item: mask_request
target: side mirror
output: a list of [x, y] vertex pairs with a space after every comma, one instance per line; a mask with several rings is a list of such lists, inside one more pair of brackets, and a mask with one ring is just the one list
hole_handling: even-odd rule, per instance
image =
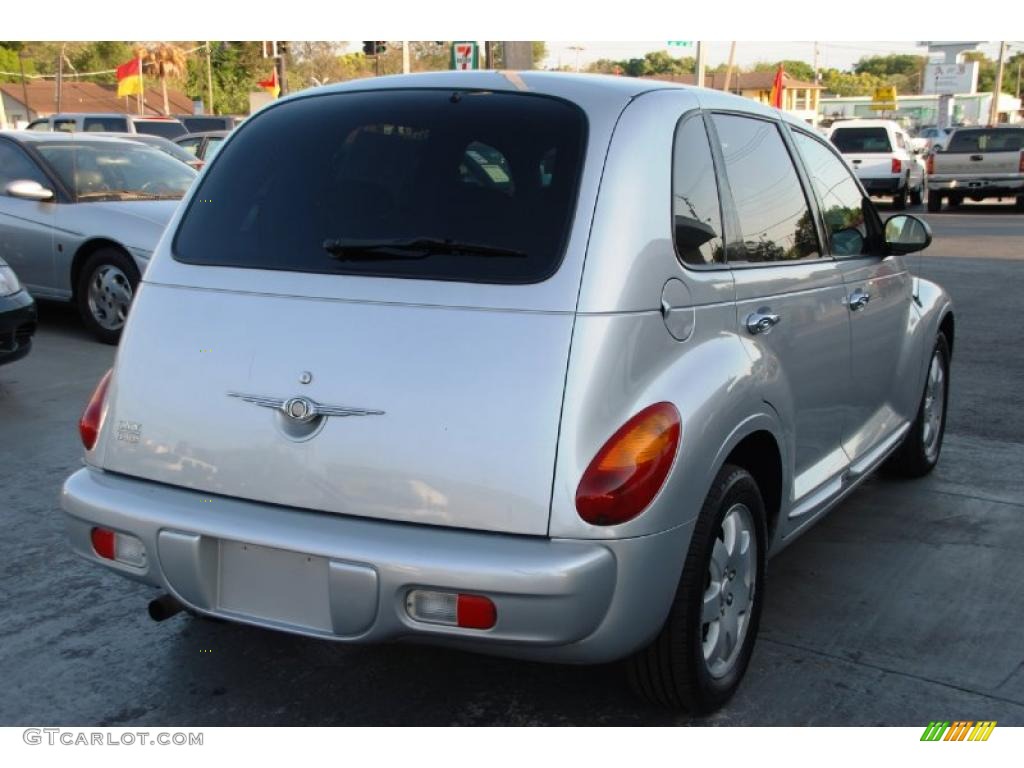
[[31, 180], [16, 180], [6, 184], [5, 191], [7, 195], [18, 198], [37, 201], [48, 201], [54, 199], [54, 192], [35, 181]]
[[901, 214], [890, 217], [885, 223], [884, 231], [886, 243], [891, 254], [900, 255], [908, 254], [923, 250], [932, 242], [932, 233], [927, 223], [911, 215]]

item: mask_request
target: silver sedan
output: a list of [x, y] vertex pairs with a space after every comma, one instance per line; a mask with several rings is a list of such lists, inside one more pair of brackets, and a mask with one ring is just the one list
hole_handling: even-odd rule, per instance
[[169, 220], [196, 175], [191, 168], [155, 149], [140, 144], [115, 139], [40, 132], [0, 133], [0, 257], [10, 263], [34, 297], [75, 302], [86, 324], [102, 342], [117, 343], [137, 285]]

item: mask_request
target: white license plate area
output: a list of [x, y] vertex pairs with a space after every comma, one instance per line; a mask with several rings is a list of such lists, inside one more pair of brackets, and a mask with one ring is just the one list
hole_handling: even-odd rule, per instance
[[222, 539], [219, 543], [219, 574], [218, 607], [223, 611], [283, 624], [325, 631], [331, 631], [330, 600], [328, 582], [328, 559], [317, 556]]

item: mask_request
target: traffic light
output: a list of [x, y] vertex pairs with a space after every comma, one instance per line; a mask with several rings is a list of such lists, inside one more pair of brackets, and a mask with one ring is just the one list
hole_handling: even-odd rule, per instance
[[383, 54], [387, 51], [386, 41], [376, 41], [375, 46], [376, 44], [376, 51], [377, 55]]
[[372, 56], [376, 55], [376, 41], [363, 41], [363, 53], [368, 56]]

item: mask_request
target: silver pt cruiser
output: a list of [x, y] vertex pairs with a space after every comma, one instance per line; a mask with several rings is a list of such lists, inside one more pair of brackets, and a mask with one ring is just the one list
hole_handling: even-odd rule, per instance
[[87, 465], [68, 479], [62, 492], [72, 546], [83, 557], [167, 592], [149, 606], [155, 618], [178, 610], [347, 642], [420, 641], [530, 659], [585, 664], [625, 659], [636, 690], [657, 702], [701, 713], [722, 705], [737, 688], [750, 658], [765, 596], [767, 558], [795, 539], [878, 467], [917, 477], [934, 468], [941, 449], [954, 330], [951, 301], [939, 286], [911, 275], [903, 257], [929, 245], [928, 226], [906, 214], [882, 220], [839, 154], [804, 124], [751, 101], [718, 92], [639, 80], [539, 73], [478, 72], [380, 78], [304, 92], [266, 108], [236, 131], [182, 202], [142, 279], [113, 372], [102, 381], [80, 420]]

